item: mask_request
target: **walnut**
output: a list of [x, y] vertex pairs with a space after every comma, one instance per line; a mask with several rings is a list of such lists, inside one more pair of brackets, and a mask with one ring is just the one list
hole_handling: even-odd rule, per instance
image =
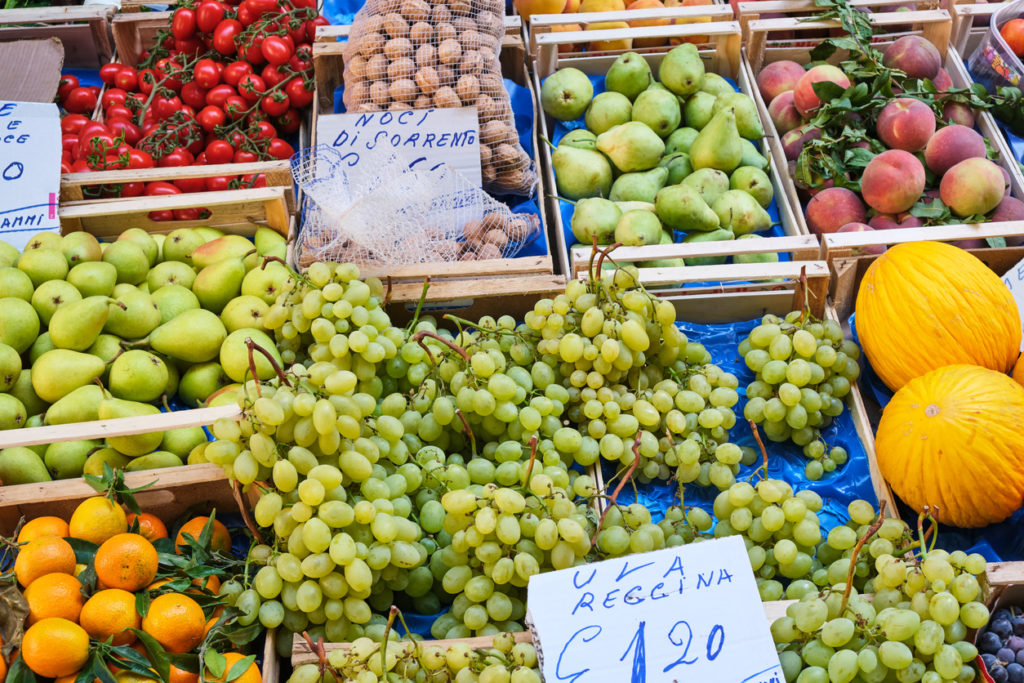
[[457, 39], [458, 33], [451, 23], [440, 23], [435, 26], [436, 41], [439, 45], [445, 41], [451, 39]]
[[485, 233], [483, 239], [484, 242], [494, 245], [499, 250], [504, 249], [509, 240], [507, 234], [502, 229], [494, 229]]
[[444, 4], [438, 3], [433, 8], [431, 16], [432, 22], [435, 26], [452, 21], [452, 17], [450, 9]]
[[425, 95], [419, 95], [413, 103], [413, 109], [428, 109], [432, 108], [433, 104], [432, 97]]
[[492, 71], [486, 70], [478, 76], [482, 91], [486, 92], [497, 93], [504, 92], [504, 85], [500, 76]]
[[412, 58], [408, 57], [403, 57], [390, 63], [387, 69], [387, 77], [393, 81], [400, 79], [411, 79], [416, 71], [416, 67]]
[[371, 81], [382, 80], [387, 77], [389, 63], [387, 58], [382, 54], [376, 54], [367, 61], [366, 70], [366, 78]]
[[375, 81], [370, 86], [370, 96], [373, 103], [383, 106], [390, 102], [389, 85], [384, 81]]
[[[494, 146], [508, 142], [508, 128], [502, 121], [489, 121], [480, 127], [480, 136], [483, 143]], [[497, 150], [493, 150], [497, 155]]]
[[463, 227], [463, 233], [468, 240], [475, 240], [479, 241], [484, 234], [484, 230], [480, 221], [468, 221]]
[[521, 242], [527, 239], [533, 231], [533, 228], [525, 218], [518, 215], [508, 222], [506, 229], [506, 233], [510, 241], [515, 242]]
[[497, 176], [496, 170], [493, 165], [486, 165], [481, 168], [482, 182], [484, 186], [493, 184]]
[[493, 244], [488, 242], [483, 242], [477, 249], [476, 254], [477, 260], [485, 260], [502, 259], [502, 254], [500, 248]]
[[462, 101], [466, 102], [473, 101], [477, 98], [480, 93], [479, 88], [479, 84], [476, 77], [470, 74], [465, 74], [459, 78], [455, 87], [457, 93]]
[[521, 191], [527, 191], [529, 183], [526, 175], [522, 170], [514, 169], [515, 170], [502, 171], [501, 175], [497, 179], [498, 186], [510, 192]]
[[493, 119], [497, 110], [497, 106], [493, 98], [485, 94], [480, 94], [476, 99], [475, 104], [478, 111], [478, 117], [481, 123], [485, 123]]
[[411, 110], [412, 106], [407, 102], [393, 102], [388, 108], [389, 111], [396, 111]]
[[381, 111], [381, 106], [371, 103], [362, 104], [355, 108], [355, 113], [362, 113], [377, 112]]
[[435, 93], [440, 86], [440, 81], [436, 70], [432, 67], [425, 67], [418, 70], [415, 75], [415, 81], [421, 92], [426, 95], [431, 95]]
[[457, 15], [468, 16], [471, 12], [472, 6], [469, 0], [449, 0], [448, 4], [453, 14]]
[[368, 82], [364, 81], [346, 84], [345, 96], [349, 103], [350, 108], [366, 103], [370, 101], [370, 86]]
[[389, 88], [390, 97], [397, 102], [411, 102], [418, 94], [418, 89], [415, 83], [410, 78], [403, 78], [392, 82]]
[[367, 60], [358, 54], [346, 61], [346, 69], [347, 81], [350, 83], [366, 79], [366, 70]]
[[480, 43], [479, 48], [484, 55], [490, 56], [496, 60], [499, 54], [500, 40], [493, 35], [486, 33], [478, 32]]
[[425, 44], [419, 47], [415, 54], [416, 65], [421, 68], [426, 67], [431, 67], [435, 65], [437, 61], [437, 50], [433, 45]]
[[459, 98], [453, 88], [446, 86], [438, 89], [433, 98], [434, 106], [438, 108], [457, 108], [463, 106]]
[[413, 47], [411, 41], [407, 38], [395, 38], [388, 41], [384, 46], [384, 55], [391, 60], [395, 60], [404, 57], [411, 57], [413, 54]]
[[492, 157], [492, 152], [490, 147], [484, 144], [480, 144], [480, 153], [481, 165], [487, 165], [490, 161]]
[[400, 12], [405, 19], [410, 22], [427, 21], [430, 16], [430, 5], [423, 0], [402, 0], [400, 7]]
[[438, 75], [441, 83], [446, 84], [451, 84], [456, 82], [457, 78], [456, 72], [451, 66], [442, 65], [437, 67]]
[[461, 34], [469, 31], [476, 32], [476, 22], [469, 18], [464, 16], [456, 16], [451, 22], [456, 31]]
[[379, 53], [383, 50], [386, 41], [384, 36], [380, 33], [376, 32], [368, 32], [363, 35], [359, 43], [359, 52], [366, 57], [371, 57]]
[[500, 230], [504, 231], [506, 223], [506, 219], [502, 213], [494, 211], [485, 214], [481, 222], [482, 227], [485, 233], [492, 230]]
[[476, 16], [475, 21], [478, 30], [482, 33], [497, 37], [504, 35], [505, 29], [503, 21], [500, 17], [503, 13], [503, 10], [497, 13], [482, 11]]
[[468, 49], [464, 52], [462, 61], [459, 66], [460, 71], [464, 74], [471, 74], [475, 76], [482, 73], [484, 65], [483, 57], [479, 51], [474, 49]]
[[462, 50], [459, 41], [452, 39], [447, 39], [440, 44], [438, 50], [438, 59], [442, 64], [451, 65], [457, 64], [461, 60]]
[[491, 162], [496, 168], [504, 170], [513, 168], [519, 165], [519, 157], [518, 150], [513, 145], [506, 143], [501, 143], [493, 150], [493, 154]]
[[362, 27], [362, 31], [365, 33], [372, 32], [383, 32], [384, 22], [384, 15], [376, 14], [366, 18], [365, 22]]
[[433, 37], [433, 27], [428, 22], [418, 22], [410, 28], [409, 36], [413, 43], [418, 45], [432, 41]]
[[384, 30], [386, 34], [392, 38], [397, 38], [408, 37], [409, 31], [409, 23], [403, 18], [401, 14], [395, 13], [388, 13], [384, 19]]

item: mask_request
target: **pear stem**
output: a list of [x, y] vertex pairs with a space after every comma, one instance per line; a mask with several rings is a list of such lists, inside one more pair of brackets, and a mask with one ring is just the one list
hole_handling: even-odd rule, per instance
[[540, 140], [541, 140], [553, 149], [557, 149], [557, 146], [550, 141], [546, 136], [539, 136]]
[[577, 203], [577, 201], [571, 200], [567, 198], [562, 197], [558, 195], [548, 195], [548, 197], [560, 201], [572, 204], [574, 207]]

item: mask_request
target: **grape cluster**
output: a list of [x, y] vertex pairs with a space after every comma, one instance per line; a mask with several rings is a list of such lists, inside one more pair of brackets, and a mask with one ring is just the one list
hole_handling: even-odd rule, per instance
[[531, 642], [517, 643], [511, 634], [505, 633], [494, 637], [493, 647], [474, 650], [464, 643], [454, 643], [443, 647], [436, 645], [422, 645], [413, 641], [389, 640], [383, 652], [380, 642], [365, 638], [357, 639], [346, 648], [328, 652], [326, 672], [321, 676], [318, 664], [308, 664], [296, 667], [287, 683], [332, 683], [336, 681], [351, 681], [355, 683], [376, 683], [380, 681], [405, 681], [411, 683], [541, 683], [537, 654]]
[[1012, 606], [1008, 608], [998, 608], [993, 612], [991, 621], [985, 629], [979, 632], [976, 641], [987, 671], [996, 683], [1024, 683], [1024, 612], [1018, 607]]
[[819, 321], [801, 311], [792, 311], [783, 318], [769, 314], [740, 342], [738, 350], [748, 368], [757, 375], [746, 388], [747, 403], [744, 409], [744, 417], [761, 426], [769, 439], [778, 442], [789, 440], [803, 448], [803, 453], [810, 460], [805, 469], [806, 478], [813, 481], [845, 463], [848, 454], [839, 446], [829, 449], [821, 439], [821, 431], [843, 412], [843, 401], [861, 372], [858, 363], [860, 352], [855, 343], [845, 339], [840, 324], [833, 320]]

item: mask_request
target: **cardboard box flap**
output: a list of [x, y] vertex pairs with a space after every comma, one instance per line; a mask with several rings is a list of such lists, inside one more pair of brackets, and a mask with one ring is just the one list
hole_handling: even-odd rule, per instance
[[53, 38], [46, 39], [0, 42], [0, 64], [19, 65], [18, 68], [0, 70], [0, 100], [49, 103], [55, 100], [64, 60], [64, 48], [60, 40]]

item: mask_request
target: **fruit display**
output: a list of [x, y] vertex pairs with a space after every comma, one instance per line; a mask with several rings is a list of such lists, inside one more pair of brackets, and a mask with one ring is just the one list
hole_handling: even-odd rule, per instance
[[[564, 239], [584, 245], [617, 243], [628, 246], [741, 239], [761, 236], [776, 225], [768, 209], [773, 207], [773, 184], [768, 174], [769, 162], [757, 149], [765, 133], [752, 99], [716, 74], [707, 72], [695, 46], [687, 43], [668, 52], [654, 75], [648, 62], [638, 53], [621, 54], [603, 77], [603, 91], [596, 92], [590, 77], [574, 67], [561, 68], [542, 81], [541, 99], [544, 111], [566, 129], [550, 156], [559, 198], [563, 199], [562, 224], [571, 231]], [[723, 263], [727, 257], [688, 259], [687, 264]], [[650, 265], [684, 265], [680, 259], [645, 264]], [[757, 260], [778, 260], [775, 254], [759, 256]]]
[[[302, 0], [274, 2], [244, 0], [233, 7], [216, 0], [208, 0], [173, 10], [168, 27], [159, 30], [153, 42], [133, 65], [114, 62], [103, 66], [98, 73], [105, 87], [83, 86], [74, 74], [63, 75], [57, 98], [66, 113], [62, 118], [62, 173], [74, 173], [107, 170], [241, 163], [290, 158], [295, 151], [288, 139], [293, 139], [313, 98], [312, 47], [316, 26], [326, 24], [313, 3]], [[209, 178], [184, 178], [171, 181], [131, 182], [88, 188], [89, 196], [110, 197], [154, 196], [240, 187], [259, 187], [266, 183], [261, 174], [238, 176], [220, 174]], [[200, 219], [200, 209], [183, 209], [173, 219]], [[89, 120], [95, 108], [103, 114], [100, 121]], [[172, 220], [169, 216], [157, 215], [153, 220]]]
[[[192, 408], [214, 401], [234, 401], [230, 393], [244, 378], [249, 366], [248, 337], [273, 354], [277, 352], [263, 330], [262, 317], [293, 272], [279, 261], [285, 256], [285, 238], [271, 228], [259, 228], [254, 240], [209, 228], [179, 229], [165, 236], [130, 227], [115, 242], [101, 243], [88, 232], [38, 233], [21, 254], [5, 245], [0, 278], [0, 354], [3, 364], [2, 429], [10, 429], [159, 414], [171, 400]], [[104, 465], [133, 471], [201, 462], [207, 438], [201, 426], [159, 432], [16, 447], [0, 450], [0, 480], [7, 485], [102, 474]]]
[[[1024, 665], [1018, 660], [1017, 655], [1024, 647], [1019, 634], [1024, 632], [1024, 624], [1021, 619], [1021, 608], [1012, 599], [1005, 602], [1007, 606], [1000, 606], [1005, 600], [1000, 599], [992, 613], [990, 623], [978, 632], [975, 643], [991, 680], [1002, 683], [1024, 679]], [[1019, 659], [1024, 660], [1024, 655]]]

